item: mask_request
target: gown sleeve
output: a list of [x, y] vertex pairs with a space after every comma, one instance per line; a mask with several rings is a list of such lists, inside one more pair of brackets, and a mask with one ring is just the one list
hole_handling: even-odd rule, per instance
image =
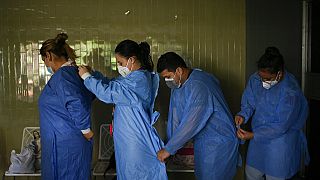
[[244, 119], [244, 123], [248, 122], [249, 118], [253, 115], [253, 113], [255, 110], [255, 101], [253, 93], [253, 85], [252, 80], [253, 82], [253, 77], [251, 77], [246, 87], [242, 96], [241, 105], [241, 111], [236, 115], [242, 116]]
[[109, 80], [106, 78], [101, 78], [101, 76], [95, 77], [97, 76], [94, 75], [87, 77], [84, 81], [86, 88], [96, 95], [97, 98], [106, 103], [112, 103], [120, 105], [123, 104], [127, 105], [131, 105], [137, 102], [138, 102], [139, 98], [137, 96], [131, 89], [134, 89], [134, 87], [138, 86], [137, 81], [133, 81], [129, 78], [125, 78], [121, 77], [115, 79]]
[[183, 147], [183, 145], [197, 134], [202, 130], [213, 113], [214, 106], [213, 99], [210, 94], [208, 89], [205, 85], [201, 83], [193, 84], [193, 87], [197, 87], [191, 90], [191, 94], [188, 98], [186, 107], [182, 113], [183, 113], [182, 119], [180, 123], [165, 146], [164, 148], [172, 155], [178, 150]]
[[90, 128], [90, 117], [91, 111], [90, 113], [91, 107], [92, 97], [82, 84], [81, 79], [71, 72], [63, 71], [59, 74], [61, 76], [58, 85], [57, 86], [58, 93], [57, 91], [58, 96], [64, 104], [71, 117], [74, 122], [76, 127], [80, 130], [84, 130]]

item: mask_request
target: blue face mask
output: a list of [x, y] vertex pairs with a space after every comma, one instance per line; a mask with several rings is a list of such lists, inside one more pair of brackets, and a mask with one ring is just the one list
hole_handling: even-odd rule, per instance
[[46, 66], [47, 70], [50, 74], [54, 74], [54, 73], [51, 67]]

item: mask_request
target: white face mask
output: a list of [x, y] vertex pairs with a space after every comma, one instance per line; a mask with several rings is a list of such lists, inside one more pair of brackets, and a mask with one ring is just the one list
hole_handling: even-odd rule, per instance
[[278, 83], [280, 81], [277, 80], [279, 75], [279, 71], [275, 79], [276, 80], [270, 81], [262, 81], [262, 85], [265, 89], [269, 89]]
[[165, 81], [167, 86], [172, 89], [176, 89], [181, 87], [181, 74], [180, 76], [179, 83], [178, 83], [174, 80], [175, 74], [173, 78], [165, 78]]
[[131, 69], [130, 71], [128, 67], [127, 67], [129, 63], [129, 61], [130, 61], [132, 60], [128, 60], [126, 67], [120, 66], [118, 63], [117, 67], [118, 71], [121, 76], [125, 77], [129, 74], [131, 73]]
[[276, 80], [272, 81], [268, 81], [262, 82], [262, 84], [265, 89], [269, 89], [278, 83], [278, 81]]

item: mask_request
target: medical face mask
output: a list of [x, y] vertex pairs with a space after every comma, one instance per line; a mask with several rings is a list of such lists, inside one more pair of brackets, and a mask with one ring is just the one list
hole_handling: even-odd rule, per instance
[[279, 82], [277, 79], [278, 79], [279, 71], [275, 79], [276, 80], [271, 81], [262, 81], [262, 85], [265, 89], [269, 89], [275, 85]]
[[181, 87], [181, 74], [180, 76], [179, 83], [178, 83], [174, 80], [175, 74], [173, 78], [165, 78], [165, 81], [167, 86], [172, 89], [176, 89]]
[[54, 73], [51, 67], [47, 66], [46, 65], [47, 70], [50, 74], [54, 74]]
[[129, 63], [130, 60], [128, 60], [126, 67], [120, 66], [118, 63], [117, 67], [118, 71], [121, 76], [125, 77], [129, 74], [131, 73], [131, 69], [130, 71], [128, 67], [127, 67]]
[[[55, 74], [54, 73], [51, 67], [50, 66], [46, 66], [47, 71], [51, 74]], [[46, 57], [46, 56], [42, 56], [42, 59], [45, 63]]]

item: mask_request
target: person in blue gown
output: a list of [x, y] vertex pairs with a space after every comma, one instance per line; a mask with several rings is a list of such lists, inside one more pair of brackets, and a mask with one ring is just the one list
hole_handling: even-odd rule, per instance
[[68, 38], [66, 34], [62, 33], [55, 38], [46, 40], [41, 46], [40, 53], [49, 72], [53, 73], [50, 79], [44, 88], [39, 98], [40, 125], [42, 154], [41, 169], [41, 178], [45, 180], [85, 180], [90, 179], [91, 173], [92, 145], [92, 139], [93, 134], [90, 128], [90, 123], [91, 103], [95, 96], [86, 89], [81, 78], [78, 74], [78, 70], [74, 61], [76, 57], [73, 51], [65, 41]]
[[116, 165], [117, 179], [122, 180], [163, 180], [167, 179], [166, 169], [165, 164], [158, 161], [156, 153], [162, 148], [163, 143], [153, 125], [159, 116], [159, 112], [154, 112], [153, 108], [159, 85], [159, 78], [157, 74], [153, 73], [153, 65], [150, 53], [150, 47], [145, 41], [139, 44], [131, 40], [124, 40], [118, 44], [115, 50], [115, 56], [118, 64], [117, 68], [121, 76], [114, 79], [109, 79], [103, 76], [97, 71], [91, 73], [87, 67], [83, 66], [79, 66], [79, 73], [84, 80], [85, 86], [101, 100], [106, 103], [111, 103], [115, 104], [114, 117], [114, 130], [113, 134], [114, 142]]
[[173, 52], [168, 52], [160, 56], [157, 66], [157, 71], [164, 78], [168, 87], [172, 89], [171, 93], [167, 127], [167, 141], [163, 149], [158, 152], [158, 159], [163, 162], [171, 155], [175, 155], [176, 151], [183, 147], [185, 143], [192, 139], [194, 140], [195, 175], [198, 180], [231, 180], [235, 176], [237, 164], [239, 159], [238, 146], [239, 142], [236, 136], [236, 130], [231, 113], [226, 102], [218, 81], [214, 76], [198, 69], [191, 69], [187, 67], [185, 62], [180, 56]]
[[267, 180], [275, 180], [288, 179], [295, 175], [300, 168], [302, 156], [307, 164], [309, 160], [306, 138], [302, 130], [305, 124], [308, 114], [308, 106], [307, 101], [302, 92], [297, 81], [293, 75], [284, 69], [284, 62], [283, 57], [276, 47], [268, 47], [257, 63], [258, 71], [251, 75], [249, 79], [243, 94], [241, 104], [241, 111], [235, 116], [235, 123], [238, 125], [245, 123], [252, 117], [251, 127], [252, 125], [252, 132], [246, 131], [240, 128], [237, 132], [238, 137], [244, 140], [250, 140], [247, 154], [246, 169], [246, 176], [248, 180], [262, 179], [265, 175]]

